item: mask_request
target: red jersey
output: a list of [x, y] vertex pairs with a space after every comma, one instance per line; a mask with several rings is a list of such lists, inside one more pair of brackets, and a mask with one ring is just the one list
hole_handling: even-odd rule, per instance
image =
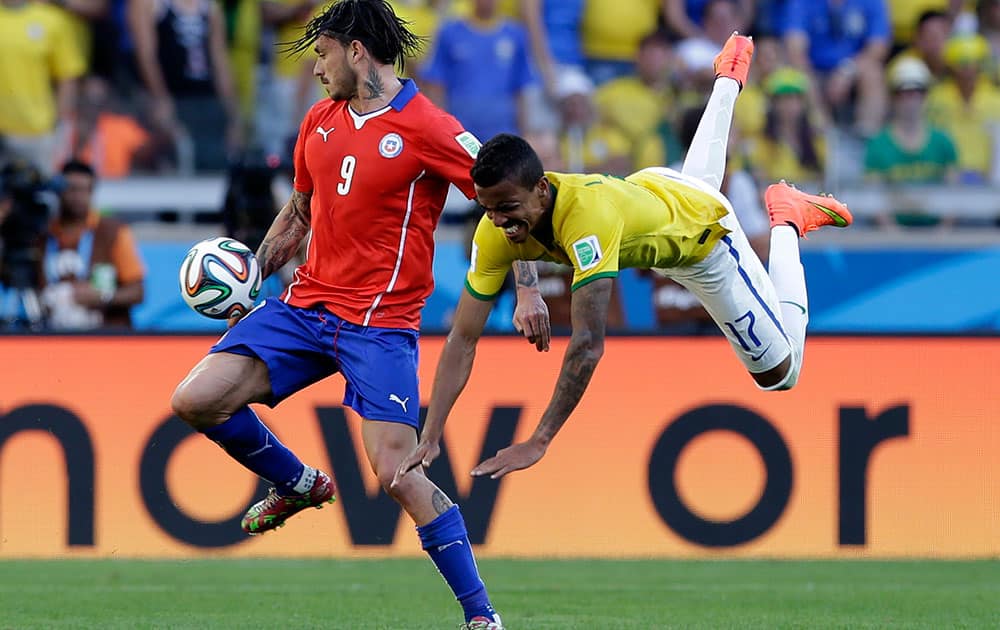
[[304, 118], [294, 151], [295, 190], [311, 194], [311, 230], [305, 263], [295, 270], [294, 278], [281, 299], [300, 308], [319, 304], [349, 322], [367, 326], [419, 329], [421, 309], [432, 290], [433, 233], [443, 208], [451, 181], [470, 199], [475, 196], [470, 170], [480, 143], [453, 118], [420, 94], [412, 80], [403, 80], [403, 88], [385, 108], [359, 116], [346, 101], [325, 100], [315, 104]]

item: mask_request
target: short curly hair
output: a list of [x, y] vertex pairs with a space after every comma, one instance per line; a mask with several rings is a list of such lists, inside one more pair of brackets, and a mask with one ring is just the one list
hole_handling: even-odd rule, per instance
[[472, 180], [481, 187], [489, 187], [506, 180], [513, 181], [525, 188], [532, 188], [544, 175], [543, 167], [540, 159], [529, 143], [519, 136], [508, 134], [499, 134], [490, 140], [481, 147], [471, 171]]

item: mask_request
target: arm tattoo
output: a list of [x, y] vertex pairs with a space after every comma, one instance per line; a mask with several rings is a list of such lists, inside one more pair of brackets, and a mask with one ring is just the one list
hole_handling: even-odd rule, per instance
[[385, 89], [383, 81], [374, 65], [370, 65], [365, 82], [365, 84], [368, 94], [365, 98], [368, 100], [372, 100], [377, 99], [384, 95]]
[[432, 505], [437, 515], [440, 515], [449, 509], [453, 504], [451, 500], [439, 489], [435, 489], [431, 497]]
[[532, 261], [514, 261], [513, 266], [516, 278], [516, 283], [518, 288], [526, 288], [537, 287], [538, 283], [537, 265]]
[[547, 444], [556, 434], [578, 404], [590, 381], [603, 350], [605, 331], [613, 281], [607, 277], [591, 282], [576, 290], [572, 296], [571, 312], [573, 333], [564, 358], [553, 396], [533, 436], [540, 439]]
[[277, 215], [260, 246], [256, 255], [261, 269], [262, 278], [266, 278], [279, 269], [290, 260], [298, 248], [301, 241], [310, 229], [311, 217], [310, 203], [312, 194], [294, 191], [289, 201]]

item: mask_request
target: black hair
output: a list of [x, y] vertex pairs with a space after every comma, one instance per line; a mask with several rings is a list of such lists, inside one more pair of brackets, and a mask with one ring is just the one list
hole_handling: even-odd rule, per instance
[[308, 50], [320, 36], [325, 35], [337, 40], [345, 46], [355, 40], [360, 41], [376, 60], [384, 64], [395, 64], [401, 71], [404, 67], [405, 58], [415, 56], [421, 49], [424, 39], [408, 29], [408, 22], [399, 18], [386, 0], [339, 0], [331, 5], [322, 13], [312, 18], [304, 28], [302, 36], [295, 41], [281, 43], [281, 52], [288, 54], [301, 54]]
[[529, 190], [545, 175], [540, 159], [532, 147], [523, 138], [510, 134], [499, 134], [488, 141], [481, 147], [471, 171], [471, 177], [476, 184], [482, 187], [494, 186], [502, 181], [510, 180]]
[[[814, 130], [807, 111], [803, 111], [796, 122], [796, 131], [799, 140], [800, 152], [796, 152], [796, 157], [803, 166], [813, 171], [821, 170], [821, 158], [814, 141]], [[765, 119], [764, 136], [776, 142], [780, 141], [778, 135], [778, 115], [772, 104], [768, 109]]]
[[96, 173], [89, 163], [82, 161], [73, 159], [66, 162], [62, 167], [61, 171], [62, 175], [77, 174], [82, 174], [96, 180]]
[[918, 18], [916, 25], [916, 31], [920, 31], [926, 23], [932, 20], [940, 18], [948, 19], [948, 14], [939, 10], [928, 10], [921, 13]]
[[669, 32], [662, 28], [658, 28], [658, 29], [651, 31], [640, 39], [638, 47], [640, 50], [650, 45], [659, 45], [670, 48], [673, 42], [673, 41]]

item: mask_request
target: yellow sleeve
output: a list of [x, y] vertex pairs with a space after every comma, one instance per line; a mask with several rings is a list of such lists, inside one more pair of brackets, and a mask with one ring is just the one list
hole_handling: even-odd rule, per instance
[[557, 232], [574, 269], [572, 287], [573, 291], [599, 278], [617, 277], [619, 270], [619, 255], [624, 223], [620, 213], [599, 195], [594, 194], [578, 200], [571, 205]]
[[516, 252], [501, 231], [484, 216], [479, 222], [473, 238], [470, 264], [465, 283], [466, 290], [475, 298], [486, 301], [492, 300], [499, 294], [512, 263], [516, 258]]
[[66, 14], [54, 13], [52, 23], [54, 31], [53, 44], [50, 48], [48, 59], [49, 68], [56, 80], [74, 79], [84, 74], [86, 70], [86, 61], [87, 56], [82, 48], [82, 43], [74, 33], [72, 19]]

